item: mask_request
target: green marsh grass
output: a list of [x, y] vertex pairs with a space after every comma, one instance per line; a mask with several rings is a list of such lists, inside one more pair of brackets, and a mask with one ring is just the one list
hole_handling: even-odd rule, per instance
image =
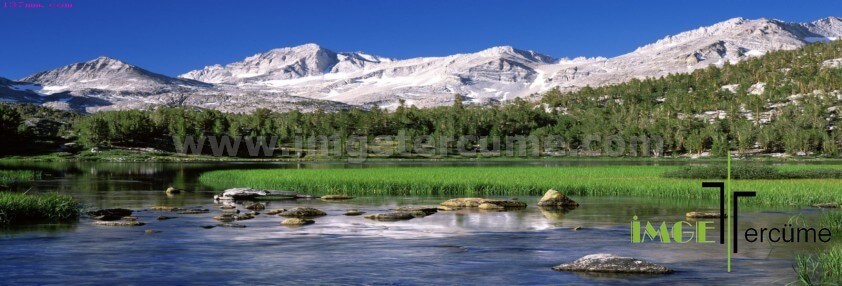
[[[547, 189], [555, 189], [569, 195], [580, 196], [631, 196], [661, 198], [718, 200], [718, 191], [701, 189], [701, 181], [718, 181], [708, 179], [664, 178], [663, 173], [681, 168], [672, 166], [581, 166], [541, 167], [535, 166], [485, 167], [381, 167], [346, 169], [284, 169], [262, 170], [232, 170], [214, 171], [202, 174], [199, 181], [214, 188], [246, 187], [289, 190], [314, 194], [341, 194], [363, 196], [394, 195], [441, 196], [495, 196], [514, 195], [535, 196], [543, 194]], [[758, 192], [758, 196], [744, 202], [748, 205], [780, 205], [805, 206], [819, 202], [842, 201], [842, 179], [799, 179], [795, 180], [734, 180], [734, 190], [753, 190]]]
[[10, 183], [16, 181], [21, 181], [32, 180], [40, 178], [41, 176], [40, 172], [29, 170], [0, 170], [0, 184], [5, 184]]
[[0, 226], [30, 223], [55, 223], [75, 221], [79, 217], [80, 211], [80, 207], [79, 203], [69, 196], [56, 194], [32, 194], [20, 193], [0, 192]]
[[[806, 285], [838, 285], [842, 284], [842, 245], [838, 241], [828, 249], [811, 254], [798, 255], [795, 260], [794, 268], [800, 283]], [[821, 217], [818, 226], [830, 228], [832, 234], [839, 234], [842, 229], [842, 211], [834, 210], [825, 212]]]

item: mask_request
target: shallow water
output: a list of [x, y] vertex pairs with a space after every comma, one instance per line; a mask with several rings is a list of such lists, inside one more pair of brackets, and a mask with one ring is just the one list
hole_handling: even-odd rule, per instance
[[[211, 218], [221, 212], [211, 199], [217, 191], [195, 182], [202, 171], [227, 168], [336, 168], [361, 166], [341, 164], [263, 164], [241, 163], [199, 164], [128, 163], [120, 164], [96, 163], [52, 164], [19, 164], [13, 167], [39, 169], [49, 174], [40, 180], [13, 185], [19, 191], [68, 193], [92, 208], [124, 207], [138, 210], [135, 214], [146, 226], [125, 228], [95, 226], [89, 218], [72, 225], [47, 225], [0, 230], [0, 275], [5, 283], [47, 284], [52, 283], [134, 283], [139, 284], [186, 283], [263, 284], [269, 283], [382, 284], [646, 284], [652, 283], [713, 284], [784, 284], [796, 280], [792, 266], [794, 254], [812, 250], [815, 244], [780, 244], [740, 243], [740, 253], [734, 256], [732, 273], [726, 272], [726, 250], [722, 244], [686, 244], [630, 243], [629, 226], [632, 215], [654, 222], [683, 220], [686, 211], [718, 208], [716, 201], [680, 201], [646, 198], [576, 197], [581, 207], [569, 212], [543, 212], [534, 206], [538, 197], [518, 197], [531, 205], [527, 209], [507, 212], [462, 211], [438, 213], [427, 217], [399, 222], [379, 222], [341, 215], [347, 208], [356, 208], [370, 213], [381, 212], [403, 205], [435, 205], [448, 198], [365, 197], [343, 202], [308, 200], [266, 202], [268, 209], [306, 205], [325, 210], [329, 216], [317, 218], [315, 224], [302, 227], [280, 226], [281, 217], [261, 215], [254, 219], [238, 222], [248, 228], [200, 228], [218, 223]], [[678, 271], [670, 275], [591, 275], [552, 271], [550, 267], [594, 253], [611, 253], [660, 263]], [[800, 212], [808, 220], [816, 214], [810, 209], [755, 210], [748, 209], [740, 213], [740, 229], [750, 226], [778, 227]], [[201, 207], [211, 209], [209, 214], [188, 215], [146, 210], [161, 205], [180, 207]], [[171, 185], [185, 189], [185, 193], [168, 197], [162, 190]], [[157, 221], [159, 215], [178, 216], [172, 220]], [[717, 240], [719, 225], [715, 228], [707, 237]], [[147, 229], [160, 230], [154, 234], [144, 234]]]

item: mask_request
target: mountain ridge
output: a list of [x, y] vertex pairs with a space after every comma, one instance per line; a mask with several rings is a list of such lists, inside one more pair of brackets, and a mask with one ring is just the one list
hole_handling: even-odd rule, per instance
[[[35, 87], [13, 92], [0, 88], [0, 100], [31, 101], [34, 95], [43, 97], [60, 94], [65, 102], [78, 102], [68, 108], [92, 112], [99, 110], [134, 108], [177, 103], [236, 112], [247, 112], [257, 106], [307, 110], [308, 106], [285, 106], [291, 102], [316, 103], [317, 108], [378, 105], [390, 108], [396, 107], [399, 101], [423, 107], [452, 104], [454, 94], [460, 94], [469, 102], [482, 105], [524, 97], [531, 97], [555, 88], [565, 91], [572, 91], [588, 86], [599, 86], [619, 83], [634, 79], [664, 76], [673, 73], [685, 73], [712, 65], [720, 66], [728, 62], [736, 62], [777, 50], [795, 49], [813, 42], [838, 40], [842, 33], [842, 20], [838, 17], [829, 17], [806, 23], [799, 23], [763, 18], [754, 20], [735, 18], [662, 38], [625, 54], [609, 58], [555, 58], [529, 50], [523, 50], [508, 46], [498, 46], [471, 53], [462, 53], [445, 56], [396, 59], [360, 52], [337, 52], [313, 43], [274, 49], [246, 57], [242, 60], [226, 64], [214, 64], [173, 77], [155, 73], [115, 59], [103, 57], [34, 74], [19, 81]], [[97, 105], [81, 99], [96, 99]], [[22, 97], [20, 92], [33, 93]]]

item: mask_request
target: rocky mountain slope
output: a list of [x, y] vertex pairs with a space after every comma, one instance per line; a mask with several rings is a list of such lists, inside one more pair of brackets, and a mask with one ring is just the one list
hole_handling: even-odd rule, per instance
[[338, 53], [314, 44], [275, 49], [224, 65], [214, 65], [188, 72], [176, 78], [154, 73], [120, 61], [104, 57], [35, 74], [18, 81], [0, 81], [0, 100], [30, 102], [91, 112], [106, 109], [139, 108], [158, 105], [190, 105], [232, 112], [249, 112], [258, 106], [282, 110], [293, 109], [307, 110], [345, 108], [349, 105], [377, 105], [394, 108], [399, 100], [422, 107], [451, 104], [454, 94], [460, 94], [478, 105], [532, 96], [554, 88], [566, 90], [624, 82], [634, 78], [657, 77], [673, 73], [683, 73], [713, 65], [720, 65], [762, 55], [772, 50], [795, 49], [813, 42], [837, 40], [842, 34], [842, 20], [835, 16], [807, 23], [794, 23], [768, 19], [749, 20], [737, 18], [667, 37], [626, 54], [611, 58], [591, 58], [557, 59], [531, 51], [521, 50], [506, 46], [490, 48], [479, 52], [439, 57], [426, 57], [398, 60], [358, 52]]

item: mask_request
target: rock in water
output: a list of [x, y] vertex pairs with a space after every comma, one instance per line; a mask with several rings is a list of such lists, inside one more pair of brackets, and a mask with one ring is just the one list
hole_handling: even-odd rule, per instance
[[254, 204], [253, 204], [246, 206], [246, 209], [253, 210], [263, 210], [265, 209], [265, 205], [261, 203], [256, 203]]
[[722, 216], [721, 213], [717, 212], [703, 211], [692, 211], [694, 212], [689, 212], [685, 214], [686, 218], [719, 218]]
[[[445, 210], [451, 210], [465, 208], [478, 208], [480, 205], [487, 204], [495, 205], [507, 210], [510, 209], [516, 209], [525, 208], [528, 204], [515, 200], [495, 199], [477, 198], [454, 198], [441, 203], [438, 209]], [[485, 206], [485, 209], [500, 209], [492, 206]]]
[[283, 225], [292, 226], [299, 226], [311, 224], [315, 223], [315, 221], [309, 219], [295, 218], [289, 218], [284, 220], [280, 223]]
[[563, 194], [555, 190], [549, 189], [543, 196], [539, 201], [537, 206], [550, 207], [555, 207], [566, 208], [570, 209], [575, 208], [580, 205]]
[[340, 195], [326, 195], [321, 197], [322, 200], [347, 200], [352, 199], [354, 198], [350, 196]]
[[224, 191], [222, 194], [214, 196], [214, 200], [219, 201], [244, 200], [264, 199], [281, 198], [291, 198], [289, 199], [297, 198], [310, 197], [295, 192], [274, 190], [261, 190], [246, 188], [233, 188]]
[[394, 211], [401, 212], [407, 212], [419, 214], [424, 214], [421, 216], [425, 216], [434, 214], [438, 212], [438, 207], [436, 206], [403, 206], [395, 209], [394, 210]]
[[104, 226], [129, 227], [134, 226], [141, 226], [145, 225], [145, 223], [137, 221], [121, 220], [123, 221], [98, 221], [94, 222], [95, 225]]
[[310, 217], [316, 217], [328, 215], [325, 212], [311, 207], [297, 207], [286, 211], [279, 214], [280, 216], [289, 217], [305, 218]]
[[230, 213], [224, 213], [214, 217], [213, 219], [223, 222], [231, 222], [236, 221], [247, 220], [255, 218], [257, 216], [253, 213], [238, 214]]
[[181, 214], [200, 214], [209, 213], [209, 210], [207, 209], [190, 209], [178, 213]]
[[486, 210], [505, 210], [505, 207], [499, 205], [488, 203], [483, 203], [478, 206], [479, 209]]
[[265, 213], [268, 215], [277, 215], [286, 211], [288, 211], [285, 209], [277, 209], [273, 210], [270, 210]]
[[346, 216], [356, 216], [364, 214], [365, 212], [355, 209], [349, 209], [343, 214]]
[[151, 208], [150, 209], [150, 210], [157, 211], [179, 211], [183, 210], [182, 208], [165, 206], [155, 206]]
[[628, 257], [623, 257], [610, 254], [591, 254], [583, 257], [571, 263], [566, 263], [553, 267], [554, 270], [561, 271], [588, 272], [611, 273], [650, 274], [667, 274], [674, 271], [666, 267], [649, 262], [643, 261]]
[[181, 193], [181, 190], [173, 188], [174, 187], [170, 187], [165, 190], [166, 195], [167, 194], [177, 194]]
[[247, 226], [241, 224], [229, 223], [221, 223], [223, 224], [219, 224], [215, 225], [218, 227], [235, 228], [246, 228]]
[[112, 209], [104, 209], [93, 211], [88, 212], [88, 215], [95, 219], [102, 221], [110, 221], [119, 220], [124, 217], [131, 216], [133, 212], [132, 210], [119, 208]]
[[365, 216], [366, 219], [376, 220], [381, 221], [392, 221], [409, 220], [417, 217], [417, 213], [398, 211], [393, 212], [383, 213], [373, 214]]

